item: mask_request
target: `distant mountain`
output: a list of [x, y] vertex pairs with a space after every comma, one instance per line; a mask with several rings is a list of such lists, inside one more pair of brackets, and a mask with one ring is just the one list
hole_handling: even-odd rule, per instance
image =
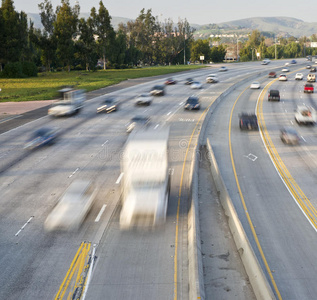
[[253, 30], [258, 30], [262, 32], [266, 32], [278, 36], [293, 36], [297, 37], [306, 36], [308, 37], [317, 32], [317, 22], [311, 23], [305, 22], [299, 19], [287, 17], [257, 17], [255, 18], [250, 18], [244, 19], [221, 23], [204, 25], [198, 27], [195, 33], [195, 37], [205, 38], [210, 36], [212, 34], [224, 34], [229, 33], [244, 34]]
[[[42, 26], [40, 15], [35, 13], [27, 13], [28, 19], [32, 21], [34, 23], [34, 27], [37, 28], [41, 29], [43, 28], [43, 24]], [[115, 30], [117, 29], [119, 24], [122, 23], [126, 23], [132, 19], [120, 17], [112, 17], [111, 22], [112, 25]], [[81, 13], [79, 17], [87, 19], [90, 15], [90, 13]]]

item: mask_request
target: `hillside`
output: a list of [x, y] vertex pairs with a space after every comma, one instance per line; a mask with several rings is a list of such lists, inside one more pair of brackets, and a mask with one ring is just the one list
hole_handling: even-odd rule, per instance
[[308, 37], [317, 32], [317, 22], [311, 23], [305, 22], [301, 20], [295, 18], [285, 17], [257, 17], [255, 18], [250, 18], [215, 24], [201, 25], [203, 26], [198, 27], [195, 33], [195, 37], [206, 38], [210, 36], [210, 34], [228, 34], [232, 33], [239, 34], [244, 34], [256, 29], [262, 32], [265, 32], [272, 35], [281, 36], [296, 36], [294, 37], [306, 36]]

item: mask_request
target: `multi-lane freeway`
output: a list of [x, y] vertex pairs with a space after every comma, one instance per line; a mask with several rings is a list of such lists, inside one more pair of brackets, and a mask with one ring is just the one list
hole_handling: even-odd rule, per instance
[[[276, 297], [287, 299], [313, 299], [317, 288], [314, 282], [316, 271], [314, 267], [316, 245], [315, 210], [317, 198], [316, 179], [317, 143], [315, 127], [300, 127], [294, 123], [293, 109], [302, 102], [316, 107], [315, 94], [303, 94], [303, 82], [294, 80], [294, 74], [289, 74], [289, 82], [279, 82], [267, 77], [268, 72], [276, 69], [278, 73], [283, 66], [283, 62], [272, 62], [266, 67], [254, 62], [230, 65], [227, 72], [218, 73], [218, 66], [173, 76], [179, 83], [166, 87], [166, 96], [155, 98], [151, 106], [135, 107], [133, 99], [139, 94], [147, 91], [155, 84], [165, 82], [163, 77], [108, 93], [117, 97], [123, 103], [118, 111], [108, 114], [96, 114], [96, 110], [104, 98], [102, 94], [89, 99], [81, 113], [69, 118], [51, 118], [45, 115], [0, 134], [0, 164], [1, 192], [0, 223], [1, 299], [65, 299], [74, 295], [89, 299], [189, 299], [190, 276], [188, 266], [188, 230], [187, 220], [191, 197], [190, 190], [190, 173], [192, 153], [197, 143], [206, 109], [219, 95], [233, 84], [241, 81], [241, 85], [225, 97], [212, 113], [206, 135], [211, 139], [220, 168], [236, 210]], [[145, 114], [151, 116], [151, 126], [157, 128], [166, 123], [170, 125], [169, 154], [171, 178], [171, 188], [166, 225], [150, 231], [140, 230], [120, 231], [119, 223], [121, 187], [120, 159], [127, 136], [125, 125], [135, 114]], [[90, 212], [77, 232], [46, 232], [42, 225], [58, 200], [73, 180], [89, 179], [98, 190], [97, 198]], [[61, 134], [54, 145], [30, 151], [23, 149], [26, 140], [33, 131], [43, 126], [59, 127]], [[238, 126], [238, 114], [242, 111], [257, 112], [261, 131], [241, 132]], [[301, 140], [300, 145], [292, 147], [284, 145], [279, 138], [279, 128], [283, 125], [292, 125], [300, 132]], [[203, 82], [209, 73], [217, 73], [220, 83], [204, 84], [202, 90], [193, 90], [183, 83], [188, 76]], [[202, 107], [200, 111], [185, 111], [183, 107], [186, 99], [193, 94], [199, 95]], [[267, 102], [267, 83], [280, 90], [281, 102]], [[261, 90], [250, 90], [248, 86], [256, 78], [261, 84]], [[305, 66], [298, 64], [290, 67], [292, 72]], [[293, 184], [300, 188], [293, 192]], [[247, 219], [246, 208], [252, 222]], [[206, 297], [212, 299], [207, 292]]]

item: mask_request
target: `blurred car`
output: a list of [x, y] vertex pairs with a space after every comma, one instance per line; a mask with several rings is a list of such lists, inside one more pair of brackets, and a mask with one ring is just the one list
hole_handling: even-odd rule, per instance
[[314, 74], [308, 74], [307, 77], [307, 82], [316, 82], [316, 75]]
[[250, 88], [251, 89], [259, 89], [261, 85], [260, 84], [258, 81], [255, 81], [251, 83]]
[[289, 72], [290, 71], [289, 68], [284, 68], [283, 67], [282, 72]]
[[306, 124], [314, 125], [316, 122], [316, 111], [312, 108], [303, 105], [299, 105], [295, 111], [295, 121], [299, 124], [303, 124], [308, 125]]
[[151, 90], [151, 92], [150, 90], [151, 95], [156, 96], [163, 96], [165, 93], [165, 89], [164, 85], [155, 85]]
[[191, 89], [201, 89], [202, 88], [202, 84], [199, 82], [196, 81], [191, 84]]
[[149, 125], [150, 121], [150, 117], [148, 116], [136, 115], [138, 116], [133, 117], [130, 121], [126, 126], [126, 132], [129, 133], [133, 131], [136, 127], [141, 127]]
[[293, 61], [292, 59], [290, 63], [292, 64], [296, 64], [297, 62], [297, 61], [293, 59]]
[[316, 72], [316, 67], [311, 67], [310, 72]]
[[295, 129], [291, 127], [285, 127], [280, 130], [280, 137], [283, 143], [288, 144], [296, 145], [299, 144], [300, 139]]
[[314, 88], [313, 84], [309, 83], [306, 83], [304, 86], [304, 93], [314, 93]]
[[287, 76], [284, 74], [282, 74], [280, 75], [278, 80], [281, 81], [287, 81]]
[[296, 73], [295, 78], [295, 80], [302, 80], [303, 78], [303, 73]]
[[241, 130], [256, 130], [258, 129], [258, 125], [257, 118], [255, 114], [242, 113], [240, 114], [239, 115], [239, 126]]
[[44, 128], [37, 129], [31, 136], [27, 141], [24, 147], [26, 149], [30, 150], [46, 145], [53, 144], [56, 140], [57, 139], [59, 130], [57, 128], [43, 127]]
[[177, 81], [172, 78], [168, 78], [165, 82], [166, 85], [172, 85], [177, 83]]
[[288, 66], [290, 64], [287, 62], [283, 65]]
[[186, 101], [184, 107], [185, 110], [199, 110], [200, 108], [199, 98], [196, 96], [190, 96]]
[[187, 78], [185, 82], [185, 85], [190, 85], [195, 81], [191, 78]]
[[262, 65], [266, 65], [270, 63], [270, 60], [268, 59], [264, 59], [261, 63]]
[[276, 72], [273, 72], [273, 71], [269, 73], [268, 77], [271, 78], [276, 78]]
[[151, 104], [153, 100], [153, 96], [149, 93], [144, 93], [142, 94], [137, 97], [136, 97], [135, 101], [135, 105], [147, 105], [149, 106]]
[[97, 108], [97, 113], [106, 112], [104, 113], [109, 113], [115, 111], [117, 111], [119, 109], [120, 103], [117, 99], [110, 97], [108, 98], [107, 98], [103, 101], [103, 105]]
[[219, 81], [217, 76], [215, 75], [217, 74], [211, 74], [207, 76], [206, 79], [206, 83], [217, 83]]
[[311, 67], [311, 65], [307, 65], [306, 68], [306, 69], [310, 69]]
[[227, 67], [225, 66], [224, 66], [220, 67], [221, 68], [217, 71], [221, 72], [228, 71]]
[[83, 221], [90, 210], [93, 204], [97, 191], [89, 181], [85, 180], [76, 180], [70, 185], [64, 194], [48, 216], [44, 224], [44, 228], [48, 231], [59, 230], [77, 230], [80, 226]]

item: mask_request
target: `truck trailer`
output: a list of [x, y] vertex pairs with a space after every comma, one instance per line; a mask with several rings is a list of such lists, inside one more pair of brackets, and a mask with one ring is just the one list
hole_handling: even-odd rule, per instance
[[170, 181], [168, 157], [168, 148], [169, 128], [153, 129], [145, 128], [131, 133], [125, 145], [121, 165], [123, 176], [123, 180], [122, 207], [120, 215], [120, 225], [121, 229], [128, 229], [132, 227], [155, 227], [164, 223], [166, 219], [170, 187]]

